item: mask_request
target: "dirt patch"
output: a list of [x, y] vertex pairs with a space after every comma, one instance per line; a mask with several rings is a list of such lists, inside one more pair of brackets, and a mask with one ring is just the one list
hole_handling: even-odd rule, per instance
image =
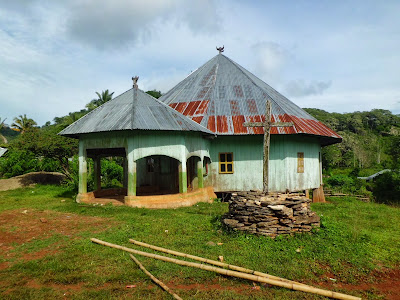
[[4, 191], [9, 190], [32, 186], [36, 184], [59, 184], [67, 178], [64, 174], [56, 172], [34, 172], [26, 174], [7, 179], [0, 179], [0, 191]]
[[[400, 268], [398, 268], [393, 270], [375, 271], [366, 278], [365, 281], [359, 284], [352, 284], [338, 283], [332, 282], [330, 283], [326, 282], [317, 284], [321, 287], [328, 289], [332, 289], [336, 288], [343, 289], [349, 291], [357, 291], [370, 292], [376, 295], [378, 294], [383, 296], [389, 300], [400, 300]], [[334, 277], [333, 275], [328, 277]]]
[[[105, 218], [83, 216], [74, 214], [62, 213], [51, 211], [26, 210], [20, 209], [18, 210], [6, 211], [0, 214], [0, 252], [5, 256], [11, 256], [15, 255], [12, 251], [16, 246], [32, 242], [36, 240], [44, 240], [50, 238], [54, 235], [59, 235], [71, 238], [76, 238], [79, 233], [89, 230], [94, 233], [100, 232], [109, 228], [116, 223]], [[58, 242], [50, 246], [52, 247], [42, 249], [36, 252], [23, 253], [21, 259], [26, 260], [38, 259], [56, 253], [62, 245]], [[0, 269], [5, 268], [7, 264], [1, 263]]]

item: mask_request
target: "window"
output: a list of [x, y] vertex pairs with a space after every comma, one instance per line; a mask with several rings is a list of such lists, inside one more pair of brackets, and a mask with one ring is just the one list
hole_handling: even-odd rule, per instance
[[298, 152], [297, 155], [298, 160], [297, 161], [297, 173], [304, 173], [304, 153], [302, 152]]
[[219, 153], [219, 173], [226, 174], [232, 174], [234, 170], [233, 169], [233, 153]]

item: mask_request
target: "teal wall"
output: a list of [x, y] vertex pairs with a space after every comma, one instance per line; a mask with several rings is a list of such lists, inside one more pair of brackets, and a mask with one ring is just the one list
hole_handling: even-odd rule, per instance
[[[160, 156], [173, 158], [180, 162], [178, 167], [179, 171], [179, 191], [186, 192], [187, 167], [186, 163], [189, 158], [194, 156], [199, 157], [202, 162], [204, 157], [210, 157], [209, 151], [210, 141], [204, 138], [203, 134], [195, 132], [130, 131], [120, 132], [94, 133], [80, 136], [80, 160], [81, 164], [80, 175], [82, 179], [80, 186], [80, 192], [84, 191], [86, 176], [86, 149], [93, 149], [120, 148], [125, 148], [127, 156], [128, 182], [128, 195], [135, 195], [136, 191], [136, 186], [156, 184], [164, 189], [167, 185], [176, 185], [174, 177], [169, 177], [165, 174], [158, 174], [156, 179], [151, 177], [155, 174], [149, 174], [146, 170], [145, 161], [143, 158], [150, 156]], [[199, 182], [197, 177], [193, 182], [198, 186]], [[168, 164], [169, 160], [163, 161]], [[132, 184], [133, 180], [137, 184]], [[204, 182], [200, 180], [200, 183]]]
[[[125, 148], [127, 153], [129, 178], [137, 178], [138, 185], [145, 184], [151, 184], [151, 178], [143, 179], [146, 175], [143, 157], [155, 155], [161, 155], [171, 157], [181, 162], [179, 166], [180, 190], [185, 191], [187, 172], [186, 162], [191, 156], [201, 157], [196, 170], [199, 176], [204, 157], [209, 157], [211, 161], [208, 174], [203, 177], [202, 183], [206, 186], [212, 185], [216, 191], [228, 191], [257, 189], [262, 191], [263, 143], [263, 136], [219, 136], [214, 139], [205, 139], [202, 134], [194, 132], [129, 131], [123, 132], [101, 133], [82, 135], [80, 139], [80, 161], [82, 165], [80, 176], [84, 181], [87, 175], [85, 171], [86, 159], [84, 155], [86, 149], [103, 148]], [[269, 190], [278, 192], [297, 191], [320, 187], [321, 181], [319, 154], [321, 150], [320, 144], [317, 138], [307, 136], [291, 135], [271, 135], [271, 141], [269, 175]], [[234, 160], [234, 174], [219, 174], [219, 159], [218, 154], [221, 152], [232, 152]], [[297, 152], [304, 152], [304, 173], [297, 173]], [[131, 193], [135, 193], [136, 186], [130, 184], [127, 189]], [[197, 177], [193, 182], [196, 188], [200, 183]], [[84, 191], [84, 187], [80, 186], [80, 191]]]
[[[263, 136], [220, 136], [211, 142], [211, 175], [212, 181], [215, 191], [224, 191], [247, 190], [255, 189], [262, 190], [263, 186], [262, 178], [263, 170]], [[271, 141], [269, 171], [269, 191], [284, 192], [288, 189], [290, 191], [298, 191], [306, 189], [316, 188], [320, 186], [320, 172], [319, 153], [321, 148], [318, 139], [306, 136], [280, 135], [281, 136], [271, 135]], [[234, 161], [234, 174], [219, 174], [219, 159], [218, 154], [221, 152], [232, 152]], [[297, 152], [304, 152], [304, 173], [297, 173]]]

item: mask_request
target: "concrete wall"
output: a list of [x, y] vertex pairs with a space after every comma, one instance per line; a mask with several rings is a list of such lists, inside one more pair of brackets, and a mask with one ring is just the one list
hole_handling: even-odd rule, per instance
[[[262, 178], [263, 170], [263, 136], [258, 135], [256, 136], [220, 136], [211, 142], [211, 148], [211, 178], [215, 191], [244, 191], [254, 189], [262, 190], [263, 186]], [[271, 135], [271, 142], [269, 172], [269, 190], [278, 192], [295, 191], [319, 187], [321, 183], [319, 155], [321, 148], [319, 142], [316, 138], [306, 136], [282, 135]], [[219, 159], [218, 154], [221, 152], [232, 152], [234, 163], [234, 174], [219, 174]], [[304, 173], [297, 173], [297, 152], [304, 152]]]
[[[171, 157], [179, 161], [179, 186], [181, 193], [186, 191], [187, 168], [186, 163], [189, 158], [193, 156], [200, 157], [196, 174], [203, 179], [196, 178], [193, 182], [194, 187], [203, 186], [213, 186], [216, 191], [242, 191], [254, 189], [262, 190], [263, 146], [263, 136], [219, 136], [212, 140], [203, 138], [202, 134], [193, 132], [131, 131], [83, 135], [80, 140], [80, 161], [82, 165], [80, 172], [81, 177], [84, 181], [86, 177], [85, 167], [86, 161], [85, 155], [86, 149], [107, 148], [125, 148], [128, 159], [129, 180], [141, 184], [148, 183], [141, 180], [136, 180], [136, 173], [140, 171], [140, 176], [144, 176], [142, 171], [144, 167], [142, 158], [154, 155], [161, 155]], [[320, 163], [319, 157], [321, 149], [318, 139], [313, 137], [294, 135], [271, 135], [271, 141], [269, 175], [269, 190], [278, 192], [295, 191], [314, 188], [318, 188], [321, 184]], [[219, 152], [233, 152], [234, 174], [219, 174]], [[304, 173], [297, 173], [298, 152], [304, 152]], [[202, 166], [204, 157], [210, 157], [211, 161], [208, 176], [203, 176], [204, 170]], [[82, 185], [80, 191], [85, 190]]]
[[[86, 166], [86, 149], [124, 148], [127, 156], [128, 180], [128, 194], [132, 194], [136, 193], [136, 184], [151, 184], [151, 177], [149, 182], [141, 180], [137, 180], [138, 176], [146, 176], [146, 172], [142, 172], [144, 169], [143, 162], [143, 158], [150, 156], [164, 156], [176, 159], [179, 163], [179, 188], [181, 192], [185, 192], [187, 183], [187, 168], [186, 163], [188, 158], [195, 156], [199, 157], [202, 161], [204, 157], [210, 157], [209, 150], [210, 144], [209, 140], [205, 139], [201, 133], [193, 132], [132, 131], [114, 132], [88, 134], [80, 136], [80, 160], [81, 164], [80, 175], [82, 182], [80, 186], [80, 193], [86, 192], [84, 187], [87, 175]], [[195, 182], [196, 187], [203, 187], [203, 180], [196, 179]], [[199, 175], [203, 176], [201, 169]]]

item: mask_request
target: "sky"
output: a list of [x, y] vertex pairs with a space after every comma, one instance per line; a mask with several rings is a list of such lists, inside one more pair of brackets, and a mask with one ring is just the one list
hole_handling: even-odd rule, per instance
[[146, 91], [156, 89], [164, 93], [218, 53], [216, 46], [225, 46], [224, 54], [266, 82], [302, 108], [316, 108], [338, 113], [384, 109], [400, 115], [400, 1], [339, 0], [297, 1], [175, 0], [59, 0], [0, 0], [0, 118], [10, 125], [15, 117], [25, 114], [40, 125], [74, 111], [79, 111], [100, 92], [107, 89], [116, 96], [131, 88], [133, 76], [139, 75], [139, 88]]

